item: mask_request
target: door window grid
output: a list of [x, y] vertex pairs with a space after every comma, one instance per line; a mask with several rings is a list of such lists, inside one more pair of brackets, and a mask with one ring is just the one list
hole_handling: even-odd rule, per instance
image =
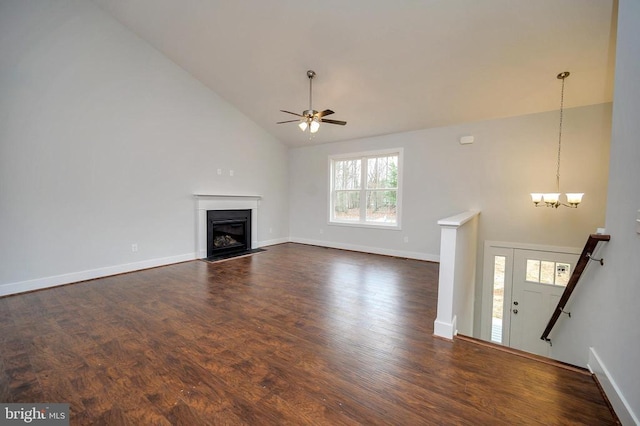
[[571, 274], [571, 265], [567, 263], [540, 260], [538, 259], [527, 259], [526, 268], [526, 281], [530, 282], [560, 286], [567, 286]]

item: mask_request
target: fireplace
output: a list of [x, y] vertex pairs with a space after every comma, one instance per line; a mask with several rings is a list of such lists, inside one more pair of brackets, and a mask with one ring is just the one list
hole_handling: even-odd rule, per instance
[[[258, 195], [200, 194], [194, 194], [196, 217], [196, 255], [198, 259], [208, 260], [208, 232], [209, 228], [208, 211], [224, 211], [245, 210], [250, 213], [250, 219], [247, 221], [250, 225], [250, 229], [245, 229], [246, 240], [246, 244], [250, 252], [258, 252], [264, 250], [259, 248], [258, 237], [258, 217], [260, 201], [262, 197]], [[242, 255], [242, 251], [240, 254], [235, 254], [228, 256], [222, 257], [222, 259], [229, 257]]]
[[234, 255], [242, 254], [251, 250], [251, 209], [245, 210], [207, 210], [207, 258], [222, 258]]

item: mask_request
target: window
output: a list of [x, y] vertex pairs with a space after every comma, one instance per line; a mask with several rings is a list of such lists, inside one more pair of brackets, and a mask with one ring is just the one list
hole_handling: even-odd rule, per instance
[[402, 149], [389, 150], [330, 157], [330, 223], [396, 228], [400, 227], [400, 185], [402, 154]]

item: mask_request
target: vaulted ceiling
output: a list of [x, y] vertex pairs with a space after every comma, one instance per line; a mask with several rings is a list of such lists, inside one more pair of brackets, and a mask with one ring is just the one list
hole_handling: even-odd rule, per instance
[[[379, 135], [552, 110], [559, 108], [560, 81], [555, 78], [560, 71], [572, 72], [566, 82], [565, 107], [572, 107], [612, 101], [615, 52], [615, 0], [324, 0], [320, 1], [259, 0], [94, 0], [106, 11], [278, 139], [292, 147]], [[306, 70], [314, 69], [313, 106], [316, 110], [332, 109], [336, 113], [329, 118], [348, 121], [346, 127], [323, 124], [312, 140], [293, 123], [275, 124], [296, 117], [280, 112], [281, 108], [299, 113], [308, 108], [309, 85]]]

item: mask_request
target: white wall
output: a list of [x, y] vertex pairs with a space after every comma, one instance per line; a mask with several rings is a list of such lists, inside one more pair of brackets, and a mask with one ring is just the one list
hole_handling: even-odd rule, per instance
[[[611, 103], [565, 110], [561, 172], [561, 189], [568, 192], [585, 192], [583, 203], [578, 209], [561, 209], [534, 208], [528, 193], [555, 191], [555, 182], [559, 115], [557, 111], [363, 139], [294, 149], [290, 151], [290, 233], [292, 239], [324, 245], [352, 248], [431, 260], [438, 260], [440, 241], [438, 220], [471, 209], [480, 210], [478, 257], [481, 267], [484, 240], [506, 241], [582, 248], [589, 234], [604, 225], [611, 117]], [[404, 172], [402, 231], [376, 230], [328, 225], [328, 155], [390, 148], [404, 147]], [[459, 145], [459, 138], [465, 135], [474, 135], [475, 143], [471, 145]], [[481, 289], [479, 284], [476, 288], [476, 314], [481, 311]], [[476, 277], [483, 277], [479, 266]], [[407, 235], [409, 243], [402, 241]]]
[[619, 4], [618, 28], [610, 170], [606, 214], [606, 229], [612, 240], [605, 244], [599, 254], [605, 258], [605, 266], [591, 265], [576, 290], [568, 307], [573, 318], [558, 325], [554, 340], [554, 354], [565, 359], [579, 359], [581, 364], [589, 362], [589, 366], [596, 371], [623, 424], [640, 424], [640, 308], [640, 235], [636, 231], [636, 218], [640, 203], [640, 121], [637, 116], [640, 109], [640, 41], [640, 3], [636, 0], [621, 0]]
[[[284, 146], [204, 86], [91, 3], [66, 0], [14, 1], [0, 2], [0, 184], [0, 286], [125, 264], [147, 264], [155, 259], [181, 260], [195, 253], [195, 193], [261, 194], [258, 241], [279, 240], [288, 238], [288, 199], [287, 154]], [[137, 243], [140, 251], [132, 253], [131, 244]], [[224, 169], [220, 177], [216, 172], [217, 168]]]

